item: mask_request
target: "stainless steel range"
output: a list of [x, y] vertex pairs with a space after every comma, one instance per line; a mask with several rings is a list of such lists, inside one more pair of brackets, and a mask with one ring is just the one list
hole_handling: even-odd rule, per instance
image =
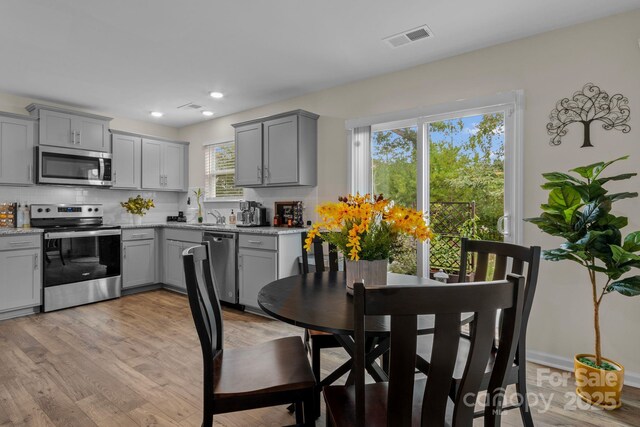
[[120, 260], [121, 234], [120, 226], [103, 226], [102, 205], [31, 205], [31, 222], [32, 226], [44, 229], [43, 239], [44, 265], [43, 271], [44, 295], [43, 299], [45, 312], [94, 302], [119, 297], [121, 292], [121, 264]]

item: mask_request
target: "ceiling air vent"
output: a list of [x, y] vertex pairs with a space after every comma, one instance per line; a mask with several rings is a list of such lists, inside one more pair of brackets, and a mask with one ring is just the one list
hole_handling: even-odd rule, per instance
[[177, 107], [177, 109], [189, 108], [190, 109], [200, 109], [203, 107], [200, 105], [198, 105], [190, 102], [183, 105]]
[[429, 28], [425, 25], [420, 27], [419, 27], [408, 30], [398, 34], [393, 35], [383, 39], [385, 41], [394, 48], [396, 48], [419, 40], [428, 38], [433, 36], [433, 34]]

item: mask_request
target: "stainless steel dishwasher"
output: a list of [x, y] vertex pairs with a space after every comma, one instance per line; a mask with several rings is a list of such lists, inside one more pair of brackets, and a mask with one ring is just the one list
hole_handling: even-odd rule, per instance
[[220, 300], [232, 304], [238, 304], [237, 262], [237, 233], [213, 232], [204, 232], [204, 240], [210, 243], [212, 263], [216, 280], [218, 295]]

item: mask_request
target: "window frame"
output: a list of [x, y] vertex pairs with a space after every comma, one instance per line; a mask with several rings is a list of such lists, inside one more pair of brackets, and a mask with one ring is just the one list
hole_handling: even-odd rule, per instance
[[[204, 202], [235, 202], [243, 200], [244, 194], [244, 189], [241, 187], [235, 187], [235, 175], [236, 171], [235, 162], [235, 140], [229, 140], [217, 142], [207, 143], [203, 144], [204, 154], [203, 158], [204, 160], [205, 193]], [[234, 152], [234, 166], [232, 169], [228, 169], [212, 171], [208, 166], [209, 161], [210, 151], [220, 146], [224, 146], [226, 145], [232, 145]], [[207, 191], [211, 179], [219, 175], [228, 175], [233, 173], [234, 181], [234, 187], [240, 190], [242, 194], [230, 196], [215, 196], [211, 197]], [[215, 184], [213, 184], [213, 190], [215, 193]]]

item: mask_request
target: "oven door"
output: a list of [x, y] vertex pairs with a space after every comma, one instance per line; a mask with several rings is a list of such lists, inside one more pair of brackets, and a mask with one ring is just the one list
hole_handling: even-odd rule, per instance
[[44, 288], [79, 282], [93, 281], [115, 277], [119, 277], [121, 273], [120, 259], [121, 229], [111, 229], [107, 230], [46, 232], [44, 236]]
[[41, 146], [37, 148], [38, 172], [38, 183], [49, 184], [81, 185], [104, 186], [111, 186], [111, 155], [107, 153]]

